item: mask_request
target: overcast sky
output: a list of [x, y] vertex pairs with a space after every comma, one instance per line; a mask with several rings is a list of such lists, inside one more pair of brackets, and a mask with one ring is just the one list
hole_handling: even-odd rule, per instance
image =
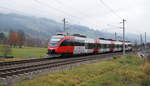
[[[53, 19], [61, 22], [64, 17], [66, 18], [69, 24], [78, 24], [87, 26], [93, 29], [96, 29], [108, 32], [116, 32], [120, 33], [122, 30], [118, 28], [123, 24], [120, 24], [123, 18], [127, 20], [126, 23], [126, 31], [129, 33], [134, 33], [138, 34], [146, 32], [150, 35], [150, 10], [149, 12], [150, 6], [150, 0], [0, 0], [0, 12], [11, 13], [17, 13], [21, 14], [34, 16], [39, 17], [45, 17]], [[112, 11], [113, 8], [113, 13]]]

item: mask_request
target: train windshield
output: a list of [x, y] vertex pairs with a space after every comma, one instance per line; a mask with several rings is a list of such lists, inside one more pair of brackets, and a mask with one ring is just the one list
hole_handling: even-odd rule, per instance
[[49, 43], [50, 42], [49, 46], [54, 47], [58, 46], [58, 44], [61, 40], [63, 37], [64, 36], [54, 36], [50, 39]]

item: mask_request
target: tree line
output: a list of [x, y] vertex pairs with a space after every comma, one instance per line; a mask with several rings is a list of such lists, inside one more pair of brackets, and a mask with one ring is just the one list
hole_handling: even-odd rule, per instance
[[14, 31], [10, 31], [8, 35], [6, 36], [2, 31], [0, 34], [0, 41], [1, 43], [7, 45], [5, 44], [10, 45], [10, 47], [15, 47], [19, 46], [17, 47], [22, 48], [23, 44], [24, 46], [25, 40], [25, 33], [21, 30], [17, 31], [18, 32]]
[[10, 31], [7, 36], [2, 32], [0, 32], [0, 43], [9, 45], [11, 47], [15, 47], [18, 48], [16, 47], [22, 48], [23, 46], [36, 47], [47, 47], [48, 39], [44, 39], [36, 37], [33, 37], [26, 35], [24, 31], [20, 30], [16, 31]]

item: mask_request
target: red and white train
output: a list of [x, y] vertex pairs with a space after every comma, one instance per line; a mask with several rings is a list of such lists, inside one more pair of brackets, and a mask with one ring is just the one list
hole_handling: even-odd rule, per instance
[[[69, 36], [70, 35], [58, 34], [56, 35], [51, 37], [51, 38], [48, 44], [48, 53], [46, 54], [53, 56], [58, 55], [56, 56], [73, 55], [90, 54], [94, 54], [110, 52], [118, 52], [123, 50], [123, 42], [119, 41], [104, 39], [98, 39], [94, 40], [96, 39], [86, 38], [85, 36], [77, 34]], [[134, 45], [130, 42], [125, 42], [125, 45], [126, 51], [131, 51], [132, 49], [132, 45]]]

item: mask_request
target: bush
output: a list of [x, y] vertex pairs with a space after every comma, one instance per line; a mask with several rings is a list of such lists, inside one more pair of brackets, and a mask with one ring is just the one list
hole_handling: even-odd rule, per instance
[[10, 46], [6, 45], [2, 45], [0, 49], [0, 51], [4, 57], [8, 57], [9, 54], [10, 56], [11, 50]]

